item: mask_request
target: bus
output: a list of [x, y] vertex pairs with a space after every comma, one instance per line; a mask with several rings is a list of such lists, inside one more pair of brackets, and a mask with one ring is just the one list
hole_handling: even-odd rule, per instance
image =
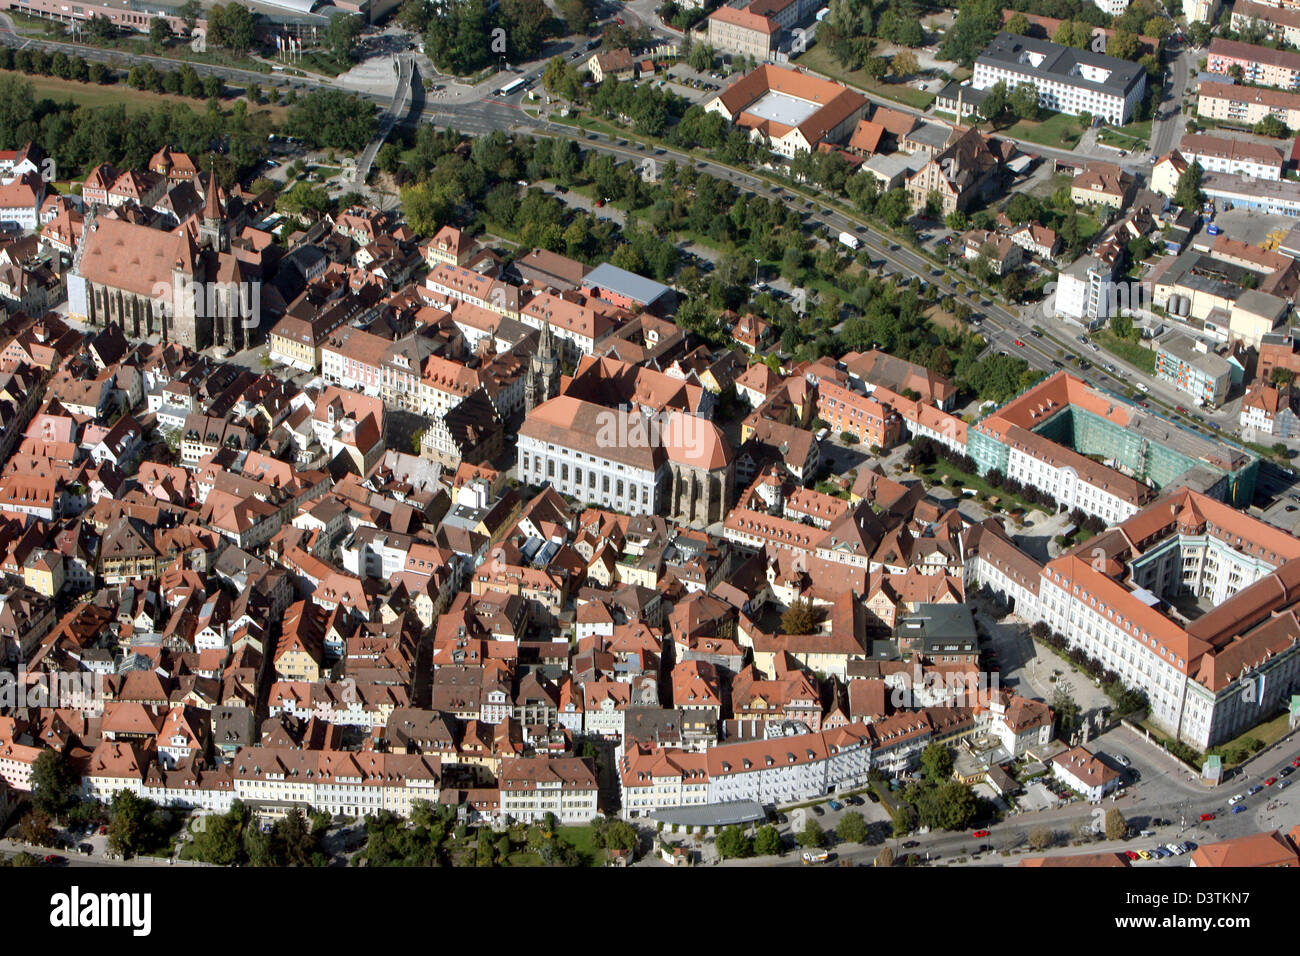
[[525, 78], [520, 77], [515, 79], [496, 91], [496, 95], [504, 97], [509, 96], [523, 88], [527, 82]]

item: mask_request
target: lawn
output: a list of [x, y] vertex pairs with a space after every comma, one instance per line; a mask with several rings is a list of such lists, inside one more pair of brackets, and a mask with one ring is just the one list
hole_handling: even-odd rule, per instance
[[1078, 143], [1084, 131], [1077, 117], [1061, 113], [1056, 113], [1043, 120], [1021, 120], [1001, 132], [1010, 137], [1025, 140], [1047, 146], [1073, 149]]
[[903, 83], [890, 83], [874, 79], [861, 70], [847, 70], [831, 54], [828, 48], [819, 44], [799, 56], [797, 60], [798, 65], [873, 94], [882, 98], [899, 102], [918, 110], [927, 110], [935, 100], [935, 95]]
[[1138, 368], [1148, 374], [1154, 374], [1156, 356], [1155, 351], [1132, 341], [1121, 339], [1108, 329], [1103, 329], [1091, 334], [1091, 338], [1105, 350]]
[[1143, 151], [1147, 149], [1150, 135], [1150, 122], [1136, 123], [1120, 128], [1105, 127], [1099, 130], [1097, 138], [1100, 144], [1111, 146], [1131, 151]]
[[599, 866], [602, 860], [604, 851], [595, 845], [594, 839], [596, 831], [591, 825], [583, 826], [562, 826], [557, 828], [556, 835], [567, 843], [573, 845], [587, 866]]
[[1046, 511], [1037, 505], [1028, 505], [1020, 497], [992, 487], [981, 477], [962, 472], [944, 458], [937, 458], [932, 468], [928, 466], [921, 472], [930, 480], [941, 478], [946, 482], [954, 477], [960, 479], [962, 488], [970, 488], [985, 496], [998, 498], [1001, 507], [1008, 510], [1018, 508], [1026, 510], [1035, 509]]
[[1285, 711], [1274, 718], [1260, 724], [1240, 735], [1236, 738], [1212, 748], [1213, 753], [1224, 754], [1235, 748], [1244, 747], [1244, 743], [1248, 738], [1253, 738], [1261, 742], [1266, 748], [1276, 742], [1289, 731], [1289, 715]]
[[1091, 216], [1080, 213], [1076, 215], [1076, 221], [1080, 238], [1085, 241], [1089, 240], [1101, 231], [1102, 225], [1100, 221]]

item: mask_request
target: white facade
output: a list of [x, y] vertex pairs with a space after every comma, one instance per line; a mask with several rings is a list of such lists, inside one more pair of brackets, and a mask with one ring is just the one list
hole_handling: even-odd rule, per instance
[[1125, 520], [1138, 511], [1138, 505], [1089, 482], [1070, 465], [1056, 466], [1023, 450], [1013, 447], [1009, 451], [1006, 475], [1051, 494], [1059, 504], [1071, 510], [1077, 507], [1112, 524]]
[[1221, 6], [1221, 0], [1185, 0], [1183, 9], [1189, 23], [1201, 23], [1212, 24], [1218, 16]]
[[1084, 257], [1058, 276], [1054, 308], [1055, 315], [1076, 321], [1091, 329], [1099, 327], [1109, 317], [1111, 304], [1117, 296], [1110, 270], [1094, 257]]
[[1276, 181], [1281, 179], [1282, 159], [1279, 154], [1276, 162], [1267, 161], [1257, 157], [1235, 155], [1227, 156], [1219, 154], [1189, 152], [1182, 153], [1189, 163], [1196, 162], [1207, 172], [1220, 172]]
[[1276, 414], [1270, 413], [1263, 405], [1243, 402], [1240, 417], [1240, 424], [1243, 435], [1248, 441], [1251, 430], [1257, 434], [1283, 439], [1296, 438], [1300, 433], [1300, 419], [1289, 406], [1282, 405]]
[[500, 792], [500, 814], [529, 824], [543, 820], [548, 813], [554, 814], [562, 825], [582, 825], [590, 823], [598, 815], [597, 802], [598, 788], [571, 788], [558, 781], [539, 781], [530, 789], [513, 789], [503, 787]]
[[1092, 88], [1086, 83], [1063, 82], [1034, 69], [1029, 63], [1014, 69], [1002, 64], [990, 63], [977, 58], [970, 84], [977, 90], [985, 90], [1003, 81], [1009, 91], [1023, 83], [1034, 83], [1039, 95], [1039, 105], [1043, 108], [1071, 115], [1087, 112], [1114, 125], [1122, 125], [1129, 120], [1141, 99], [1146, 84], [1138, 82], [1126, 96]]
[[633, 515], [658, 513], [661, 509], [661, 479], [668, 472], [663, 464], [656, 470], [626, 464], [568, 447], [550, 444], [520, 433], [517, 445], [517, 472], [519, 480], [534, 485], [552, 484], [557, 491], [586, 503]]

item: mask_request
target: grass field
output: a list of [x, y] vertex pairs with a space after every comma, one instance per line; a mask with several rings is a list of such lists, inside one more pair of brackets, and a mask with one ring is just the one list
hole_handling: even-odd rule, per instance
[[1137, 343], [1121, 339], [1108, 329], [1103, 329], [1091, 334], [1091, 338], [1105, 350], [1138, 368], [1148, 374], [1153, 374], [1155, 370], [1155, 351]]
[[1261, 742], [1266, 747], [1274, 743], [1289, 732], [1289, 715], [1285, 712], [1272, 719], [1260, 724], [1232, 740], [1214, 747], [1211, 751], [1222, 754], [1243, 746], [1246, 739], [1253, 738]]
[[797, 60], [798, 65], [817, 72], [880, 97], [902, 103], [919, 110], [927, 110], [935, 99], [934, 95], [902, 83], [896, 84], [874, 80], [861, 70], [851, 71], [844, 68], [830, 53], [828, 48], [816, 44], [812, 49], [800, 55]]
[[557, 828], [556, 833], [560, 838], [574, 846], [586, 866], [600, 866], [604, 851], [596, 846], [594, 842], [595, 831], [593, 827], [589, 826], [562, 826]]
[[[206, 101], [177, 95], [135, 90], [120, 82], [112, 85], [96, 85], [51, 77], [33, 75], [11, 71], [0, 71], [0, 73], [18, 75], [31, 83], [37, 99], [48, 98], [60, 102], [71, 100], [79, 105], [95, 108], [122, 105], [130, 112], [167, 104], [181, 104], [197, 112], [206, 112]], [[251, 115], [265, 114], [275, 123], [283, 123], [288, 108], [262, 106], [249, 111]]]
[[1078, 144], [1083, 132], [1083, 128], [1076, 117], [1061, 113], [1056, 113], [1044, 120], [1021, 120], [1001, 132], [1013, 138], [1026, 140], [1050, 147], [1073, 148]]

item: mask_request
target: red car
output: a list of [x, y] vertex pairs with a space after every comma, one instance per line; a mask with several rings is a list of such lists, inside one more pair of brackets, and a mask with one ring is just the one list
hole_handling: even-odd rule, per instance
[[1300, 767], [1300, 757], [1296, 757], [1292, 762], [1292, 767]]
[[50, 854], [43, 857], [43, 859], [45, 864], [52, 865], [60, 864], [65, 862], [63, 857], [55, 854]]
[[1276, 777], [1270, 777], [1264, 781], [1264, 786], [1271, 786], [1275, 784], [1277, 779]]
[[1129, 860], [1134, 861], [1139, 859], [1139, 856], [1137, 852], [1130, 850], [1125, 851], [1125, 855]]
[[1020, 339], [1016, 339], [1014, 342], [1015, 345], [1019, 347], [1025, 347], [1025, 343]]
[[621, 18], [616, 18], [616, 23], [621, 26], [625, 24], [625, 23], [624, 19], [620, 17]]
[[1204, 822], [1211, 821], [1216, 819], [1216, 814], [1212, 812], [1208, 812], [1200, 814], [1200, 821]]
[[990, 835], [989, 831], [985, 829], [973, 831], [972, 838], [980, 838], [987, 837]]

